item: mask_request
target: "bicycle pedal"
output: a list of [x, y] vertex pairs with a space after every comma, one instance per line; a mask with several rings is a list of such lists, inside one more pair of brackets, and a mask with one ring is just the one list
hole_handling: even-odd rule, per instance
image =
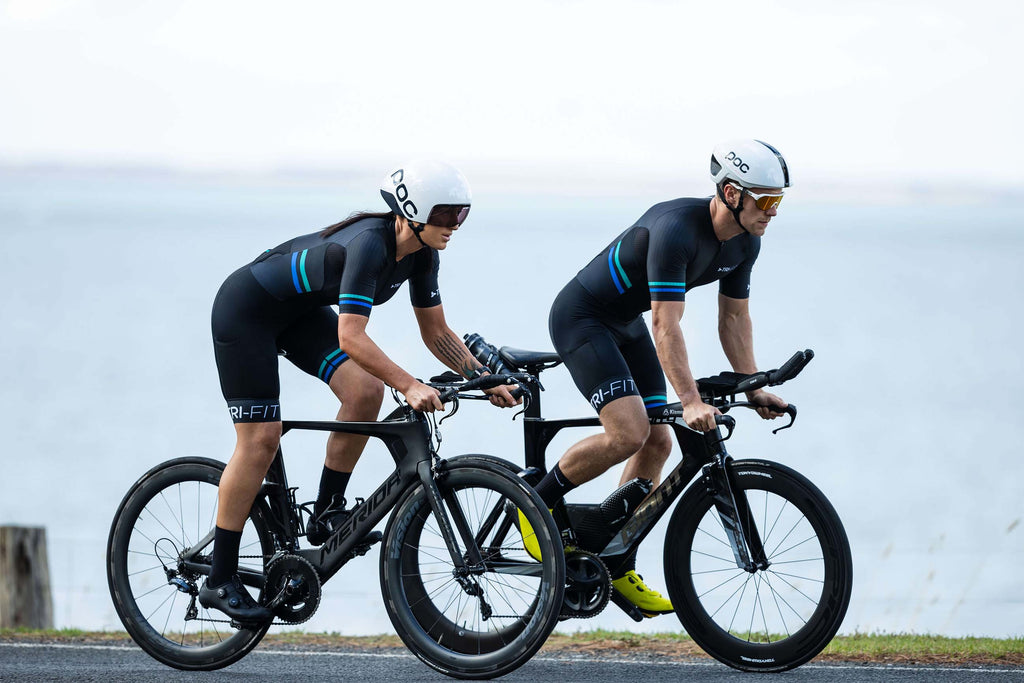
[[616, 590], [612, 590], [611, 596], [611, 600], [631, 618], [636, 622], [643, 622], [644, 618], [644, 614], [631, 602], [623, 595]]
[[352, 551], [353, 555], [362, 556], [366, 554], [372, 547], [374, 545], [382, 540], [382, 532], [378, 531], [374, 531], [364, 537], [363, 542], [353, 547]]

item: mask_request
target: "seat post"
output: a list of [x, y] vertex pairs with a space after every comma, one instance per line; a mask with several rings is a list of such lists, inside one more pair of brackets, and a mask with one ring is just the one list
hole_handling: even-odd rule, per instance
[[525, 413], [525, 417], [530, 418], [541, 418], [541, 389], [539, 379], [539, 373], [543, 370], [543, 366], [539, 365], [529, 365], [525, 368], [529, 374], [537, 378], [538, 381], [528, 382], [527, 385], [532, 395], [532, 399], [526, 409]]

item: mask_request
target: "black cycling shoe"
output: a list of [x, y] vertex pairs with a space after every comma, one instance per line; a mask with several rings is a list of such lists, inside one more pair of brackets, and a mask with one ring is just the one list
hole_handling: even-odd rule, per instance
[[[307, 540], [314, 545], [321, 545], [350, 518], [353, 511], [346, 509], [347, 502], [344, 497], [335, 494], [329, 507], [309, 521], [307, 528]], [[372, 545], [382, 539], [382, 533], [377, 530], [368, 534], [362, 538], [360, 544], [353, 548], [353, 552], [358, 555], [365, 554]]]
[[311, 519], [307, 526], [307, 540], [314, 545], [322, 545], [351, 515], [352, 511], [346, 509], [347, 502], [343, 496], [335, 495], [327, 509], [319, 513]]
[[235, 573], [227, 583], [217, 587], [209, 587], [205, 581], [199, 591], [198, 598], [202, 606], [209, 609], [216, 609], [239, 622], [253, 624], [263, 623], [269, 621], [274, 617], [271, 610], [258, 604], [251, 596], [243, 585], [239, 576]]

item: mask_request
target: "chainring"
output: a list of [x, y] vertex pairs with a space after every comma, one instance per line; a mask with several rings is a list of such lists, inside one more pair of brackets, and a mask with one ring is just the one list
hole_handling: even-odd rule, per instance
[[278, 618], [289, 624], [296, 624], [304, 622], [311, 618], [319, 606], [321, 595], [321, 581], [313, 565], [302, 556], [287, 554], [273, 560], [266, 568], [264, 595], [268, 597], [267, 604]]
[[577, 549], [565, 554], [566, 578], [566, 587], [559, 619], [578, 618], [591, 618], [603, 611], [610, 599], [612, 587], [610, 575], [607, 568], [598, 555], [587, 551]]

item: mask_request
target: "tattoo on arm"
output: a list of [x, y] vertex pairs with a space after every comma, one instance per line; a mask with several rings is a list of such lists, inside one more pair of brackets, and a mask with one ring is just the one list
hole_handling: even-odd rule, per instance
[[450, 333], [446, 332], [437, 337], [434, 344], [435, 350], [439, 357], [453, 369], [468, 377], [475, 374], [480, 365], [474, 362], [465, 346], [455, 337]]

